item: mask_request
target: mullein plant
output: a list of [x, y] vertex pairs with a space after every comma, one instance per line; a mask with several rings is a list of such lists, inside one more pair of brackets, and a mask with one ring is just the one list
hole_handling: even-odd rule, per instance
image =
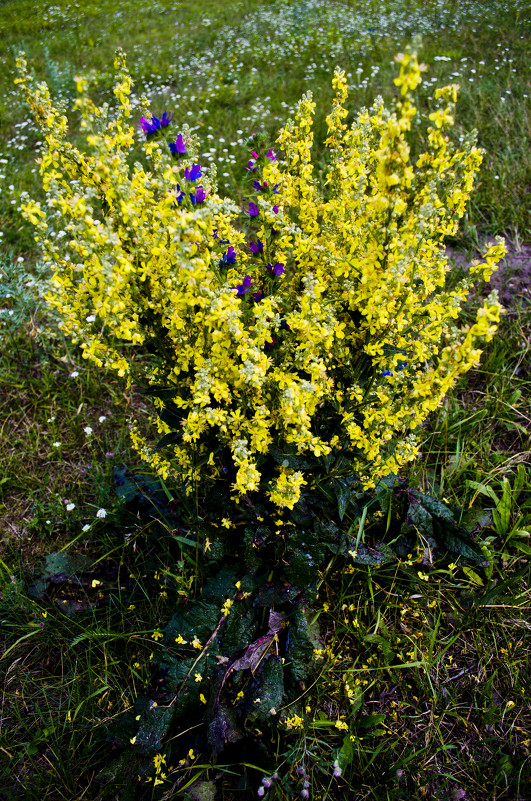
[[[449, 267], [442, 245], [444, 237], [456, 233], [482, 157], [470, 136], [457, 151], [445, 133], [453, 124], [457, 85], [437, 89], [425, 136], [427, 150], [412, 162], [408, 138], [419, 113], [412, 101], [423, 70], [414, 53], [398, 54], [400, 97], [391, 111], [379, 99], [348, 126], [346, 74], [337, 69], [333, 79], [335, 98], [327, 123], [328, 166], [322, 182], [315, 177], [312, 159], [314, 104], [309, 93], [301, 99], [295, 118], [279, 133], [278, 152], [254, 153], [247, 166], [256, 194], [245, 210], [216, 194], [215, 174], [196, 163], [193, 137], [180, 134], [169, 143], [162, 135], [169, 130], [171, 115], [141, 117], [144, 163], [131, 160], [136, 141], [130, 99], [132, 83], [122, 53], [116, 56], [118, 113], [95, 105], [86, 94], [87, 80], [78, 77], [78, 109], [87, 141], [86, 153], [69, 144], [67, 117], [54, 108], [46, 85], [32, 83], [23, 56], [18, 59], [19, 82], [47, 139], [40, 165], [46, 198], [43, 204], [27, 198], [22, 213], [36, 227], [36, 237], [53, 272], [54, 291], [47, 300], [61, 317], [63, 330], [80, 345], [84, 357], [158, 393], [156, 431], [166, 437], [158, 450], [142, 439], [133, 422], [133, 441], [141, 454], [163, 478], [176, 477], [189, 487], [230, 474], [233, 500], [262, 493], [276, 507], [293, 509], [311, 476], [271, 458], [271, 448], [325, 460], [346, 452], [351, 470], [367, 489], [417, 456], [418, 430], [458, 378], [478, 362], [481, 344], [493, 336], [501, 311], [494, 294], [482, 305], [472, 326], [460, 329], [456, 320], [472, 285], [480, 277], [487, 280], [504, 251], [501, 242], [489, 248], [482, 262], [473, 264], [466, 278], [450, 291], [444, 287]], [[48, 235], [59, 219], [68, 236], [58, 241]]]
[[[215, 171], [199, 164], [196, 139], [185, 126], [176, 134], [168, 112], [157, 118], [145, 110], [136, 127], [132, 122], [131, 79], [121, 52], [115, 60], [117, 110], [92, 103], [86, 79], [79, 77], [77, 108], [88, 145], [84, 153], [68, 141], [68, 118], [53, 106], [47, 86], [33, 81], [21, 54], [18, 81], [46, 139], [40, 165], [46, 200], [24, 199], [23, 208], [52, 271], [54, 289], [48, 297], [65, 333], [78, 343], [85, 358], [113, 371], [154, 398], [152, 441], [131, 421], [134, 446], [164, 481], [182, 489], [183, 506], [195, 499], [189, 533], [222, 570], [205, 587], [196, 607], [179, 608], [165, 630], [158, 697], [132, 720], [129, 741], [149, 756], [177, 720], [205, 722], [214, 757], [256, 723], [300, 713], [301, 684], [323, 649], [306, 607], [315, 600], [326, 547], [348, 559], [357, 557], [359, 541], [351, 547], [342, 520], [348, 510], [355, 523], [369, 495], [416, 457], [421, 426], [461, 375], [478, 362], [481, 344], [492, 339], [502, 310], [493, 292], [479, 309], [474, 324], [459, 326], [460, 308], [476, 282], [488, 279], [505, 250], [501, 241], [491, 246], [454, 288], [448, 289], [444, 237], [455, 234], [482, 158], [470, 135], [457, 150], [449, 140], [458, 86], [436, 89], [431, 112], [425, 121], [413, 101], [423, 68], [412, 51], [397, 55], [399, 96], [391, 110], [379, 98], [348, 125], [346, 74], [337, 69], [333, 79], [335, 97], [328, 120], [326, 173], [317, 177], [312, 161], [314, 104], [308, 93], [272, 148], [256, 134], [245, 170], [251, 195], [244, 207], [216, 193]], [[427, 150], [412, 159], [410, 140], [419, 128]], [[60, 220], [67, 237], [50, 236]], [[196, 676], [211, 678], [208, 689]]]

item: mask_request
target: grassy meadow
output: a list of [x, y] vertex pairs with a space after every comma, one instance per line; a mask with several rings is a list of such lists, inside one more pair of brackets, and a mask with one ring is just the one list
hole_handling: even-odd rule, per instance
[[[531, 797], [531, 304], [531, 10], [523, 0], [235, 0], [86, 1], [0, 0], [0, 341], [0, 679], [0, 801], [85, 801], [150, 798], [235, 801], [255, 798], [396, 801], [530, 801]], [[408, 468], [407, 485], [448, 503], [485, 557], [476, 563], [437, 547], [424, 531], [410, 554], [383, 566], [324, 564], [318, 604], [311, 610], [321, 636], [318, 679], [302, 687], [298, 711], [304, 725], [281, 726], [265, 745], [225, 753], [214, 767], [199, 749], [199, 733], [191, 729], [181, 741], [182, 754], [158, 784], [109, 767], [119, 747], [121, 721], [152, 684], [160, 637], [178, 600], [201, 591], [198, 556], [182, 539], [164, 536], [148, 502], [134, 511], [117, 497], [114, 481], [124, 467], [145, 473], [129, 443], [128, 410], [149, 416], [148, 400], [82, 359], [79, 350], [64, 338], [44, 300], [49, 280], [19, 209], [23, 192], [39, 197], [41, 137], [14, 83], [16, 54], [24, 49], [31, 68], [64, 107], [76, 140], [75, 74], [93, 72], [93, 97], [112, 104], [113, 54], [118, 46], [124, 49], [134, 81], [133, 105], [139, 109], [145, 94], [155, 115], [169, 109], [201, 139], [201, 162], [217, 165], [219, 192], [242, 200], [249, 135], [260, 130], [272, 143], [303, 93], [311, 89], [317, 104], [315, 157], [319, 158], [335, 65], [347, 71], [352, 109], [368, 105], [378, 94], [389, 100], [395, 69], [393, 55], [412, 43], [428, 67], [417, 100], [423, 105], [435, 87], [454, 81], [461, 86], [453, 135], [459, 142], [474, 128], [485, 157], [459, 235], [446, 242], [457, 280], [488, 238], [504, 236], [508, 253], [493, 281], [506, 308], [497, 336], [486, 348], [480, 364], [458, 383], [425, 427], [420, 457]], [[348, 520], [369, 543], [383, 512], [371, 510], [362, 521]], [[468, 298], [462, 322], [470, 322], [489, 287]]]

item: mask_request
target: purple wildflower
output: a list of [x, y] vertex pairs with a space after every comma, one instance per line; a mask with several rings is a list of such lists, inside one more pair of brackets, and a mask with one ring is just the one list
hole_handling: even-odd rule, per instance
[[249, 202], [248, 207], [248, 212], [247, 212], [251, 218], [259, 215], [259, 210], [256, 204], [252, 202]]
[[185, 168], [184, 173], [185, 179], [190, 182], [193, 182], [197, 180], [202, 177], [201, 166], [198, 164], [193, 164], [191, 168], [187, 167]]
[[198, 205], [204, 202], [206, 195], [203, 186], [199, 185], [201, 186], [196, 187], [196, 192], [190, 192], [190, 200], [193, 205]]
[[237, 288], [238, 297], [243, 297], [246, 293], [250, 291], [252, 282], [252, 278], [248, 275], [244, 277], [242, 284], [236, 286], [236, 290]]
[[279, 184], [275, 184], [272, 190], [272, 192], [275, 194], [279, 194], [278, 188], [279, 186]]
[[175, 188], [176, 192], [175, 198], [177, 203], [180, 204], [185, 196], [179, 184], [178, 185], [177, 183]]
[[254, 180], [253, 184], [253, 188], [258, 192], [262, 190], [267, 188], [267, 181], [264, 181], [263, 186], [258, 180]]
[[230, 246], [227, 251], [222, 254], [222, 259], [218, 262], [220, 267], [236, 264], [236, 254], [233, 246]]
[[291, 329], [289, 325], [284, 318], [283, 320], [282, 318], [280, 327], [285, 330], [287, 331], [291, 331]]
[[254, 159], [250, 159], [247, 164], [245, 168], [246, 171], [251, 172], [256, 172], [257, 170]]
[[279, 207], [276, 205], [274, 205], [272, 211], [273, 209], [274, 214], [278, 214], [279, 212]]
[[264, 295], [264, 293], [260, 291], [258, 291], [252, 295], [254, 301], [257, 302], [258, 302], [263, 299]]
[[262, 242], [258, 237], [256, 242], [250, 242], [249, 245], [249, 249], [253, 254], [258, 255], [262, 253], [263, 253], [263, 244]]
[[278, 262], [273, 265], [269, 262], [266, 266], [267, 271], [272, 274], [276, 276], [281, 276], [284, 272], [284, 264]]
[[265, 349], [267, 350], [271, 350], [277, 342], [277, 340], [275, 336], [272, 336], [271, 341], [265, 343]]
[[276, 159], [276, 154], [271, 150], [273, 149], [269, 149], [267, 153], [266, 152], [266, 157], [270, 159], [271, 161], [275, 161]]
[[152, 115], [150, 120], [146, 119], [143, 115], [140, 119], [138, 125], [145, 134], [147, 138], [155, 134], [160, 130], [170, 124], [172, 119], [172, 114], [168, 115], [165, 111], [160, 119], [153, 115]]
[[169, 143], [169, 148], [171, 152], [174, 156], [182, 155], [186, 154], [186, 145], [183, 139], [182, 134], [179, 133], [175, 141]]
[[382, 372], [382, 376], [386, 377], [389, 376], [393, 377], [393, 373], [391, 371], [387, 370], [386, 370]]

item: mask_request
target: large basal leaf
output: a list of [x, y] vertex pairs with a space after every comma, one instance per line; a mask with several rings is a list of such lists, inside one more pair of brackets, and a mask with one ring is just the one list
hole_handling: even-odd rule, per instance
[[444, 547], [449, 551], [477, 562], [484, 562], [484, 557], [480, 550], [472, 541], [467, 531], [456, 523], [453, 511], [447, 505], [431, 496], [415, 491], [409, 491], [410, 502], [408, 512], [409, 521], [427, 538], [433, 538], [436, 544]]
[[98, 797], [103, 801], [136, 801], [137, 795], [137, 779], [140, 770], [141, 754], [130, 749], [115, 759], [97, 775], [97, 780], [100, 786], [100, 793]]
[[238, 725], [236, 713], [234, 709], [220, 704], [213, 711], [212, 718], [208, 727], [208, 741], [211, 747], [214, 759], [217, 759], [227, 745], [238, 741], [244, 736]]
[[158, 697], [161, 704], [170, 704], [174, 707], [176, 716], [182, 716], [200, 708], [199, 695], [203, 686], [195, 681], [195, 673], [200, 674], [205, 677], [209, 675], [215, 664], [215, 659], [207, 654], [199, 658], [180, 655], [172, 656], [168, 653], [165, 658], [158, 663], [159, 671], [155, 676], [158, 686], [157, 690], [153, 689], [152, 693]]
[[214, 783], [210, 781], [195, 781], [193, 784], [186, 788], [186, 793], [192, 801], [214, 801], [216, 793], [216, 787]]
[[318, 534], [313, 528], [303, 529], [296, 527], [291, 529], [286, 539], [286, 549], [282, 556], [282, 560], [284, 564], [284, 576], [288, 582], [301, 590], [309, 601], [313, 601], [318, 575], [318, 569], [324, 557], [325, 550], [324, 543], [320, 541]]
[[82, 554], [71, 554], [63, 552], [47, 554], [43, 568], [37, 579], [29, 586], [27, 591], [29, 596], [35, 599], [43, 599], [46, 593], [47, 586], [49, 582], [56, 583], [73, 579], [76, 580], [78, 575], [88, 571], [93, 563], [92, 559]]
[[224, 623], [218, 639], [222, 648], [224, 653], [235, 653], [251, 644], [256, 637], [257, 628], [259, 624], [255, 610], [247, 607], [249, 601], [237, 602], [232, 608], [231, 613]]
[[164, 641], [165, 645], [172, 645], [179, 636], [191, 643], [196, 637], [203, 645], [208, 640], [218, 624], [222, 616], [221, 609], [221, 603], [217, 604], [199, 598], [180, 604], [178, 611], [171, 618], [166, 627]]
[[266, 720], [275, 714], [282, 705], [284, 694], [284, 674], [281, 656], [271, 656], [264, 662], [256, 680], [250, 684], [247, 695], [248, 709], [247, 720], [251, 721], [260, 720]]
[[207, 582], [202, 591], [201, 596], [204, 601], [213, 602], [222, 605], [226, 598], [233, 596], [235, 589], [235, 585], [238, 579], [238, 566], [231, 567], [224, 567], [220, 570], [211, 578]]
[[319, 633], [318, 622], [312, 623], [310, 610], [303, 610], [298, 607], [290, 617], [289, 622], [286, 657], [287, 668], [296, 681], [304, 680], [316, 667], [314, 650], [323, 648]]
[[277, 640], [280, 631], [282, 627], [285, 615], [281, 613], [270, 611], [269, 618], [269, 628], [266, 634], [257, 639], [248, 646], [243, 654], [231, 662], [223, 677], [218, 695], [220, 694], [225, 683], [232, 673], [248, 669], [254, 674], [269, 650], [273, 642]]
[[144, 755], [153, 755], [161, 751], [162, 747], [162, 742], [167, 733], [173, 718], [175, 710], [173, 705], [164, 707], [151, 704], [141, 717], [140, 725], [136, 737], [135, 746], [140, 747]]
[[147, 474], [138, 474], [132, 473], [126, 466], [114, 468], [114, 477], [115, 489], [118, 499], [126, 503], [130, 503], [136, 499], [159, 500], [165, 497], [157, 477]]
[[396, 561], [397, 557], [396, 553], [390, 546], [385, 543], [375, 543], [374, 548], [361, 543], [356, 546], [355, 540], [351, 540], [350, 549], [350, 557], [355, 563], [370, 566], [379, 566]]
[[351, 488], [345, 478], [338, 477], [333, 479], [332, 480], [332, 488], [335, 494], [338, 506], [338, 511], [339, 519], [343, 520], [344, 515], [349, 504], [351, 496]]

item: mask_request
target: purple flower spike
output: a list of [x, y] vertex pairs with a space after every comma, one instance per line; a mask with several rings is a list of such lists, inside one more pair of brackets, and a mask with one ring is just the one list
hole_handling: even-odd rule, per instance
[[258, 291], [252, 295], [254, 301], [257, 302], [258, 302], [263, 299], [264, 295], [265, 294], [260, 291]]
[[276, 159], [276, 154], [271, 150], [273, 149], [269, 149], [267, 153], [266, 152], [266, 157], [270, 159], [271, 161], [275, 161]]
[[193, 205], [198, 205], [204, 202], [206, 195], [203, 186], [198, 186], [195, 193], [190, 191], [190, 200]]
[[279, 184], [275, 184], [272, 190], [272, 192], [275, 194], [279, 194], [278, 188], [279, 186]]
[[258, 255], [262, 253], [263, 253], [263, 244], [261, 240], [257, 238], [257, 242], [250, 242], [249, 245], [249, 249], [253, 254]]
[[267, 271], [272, 274], [276, 276], [281, 276], [284, 272], [284, 264], [276, 262], [274, 266], [269, 263], [266, 266]]
[[236, 286], [237, 292], [239, 297], [243, 297], [246, 293], [250, 291], [252, 282], [252, 278], [248, 275], [244, 277], [242, 284]]
[[259, 210], [256, 204], [252, 202], [249, 202], [248, 207], [248, 213], [251, 218], [259, 215]]
[[255, 165], [255, 160], [251, 158], [248, 162], [247, 166], [245, 168], [246, 171], [251, 172], [255, 172], [257, 171], [257, 167]]
[[263, 187], [262, 186], [258, 180], [254, 180], [253, 184], [253, 188], [257, 191], [261, 191]]
[[202, 177], [201, 166], [198, 164], [193, 164], [191, 168], [186, 167], [184, 171], [185, 179], [190, 182], [193, 182], [197, 180]]
[[172, 115], [168, 115], [165, 111], [160, 119], [153, 115], [152, 115], [150, 120], [146, 119], [143, 115], [140, 119], [138, 125], [145, 134], [147, 138], [155, 134], [160, 130], [170, 124], [172, 119]]
[[185, 155], [187, 151], [186, 150], [186, 145], [183, 139], [182, 134], [179, 133], [175, 141], [170, 143], [169, 144], [169, 148], [172, 154], [176, 156], [181, 155]]
[[236, 264], [236, 254], [233, 246], [230, 246], [227, 251], [223, 253], [222, 258], [219, 262], [220, 267]]

